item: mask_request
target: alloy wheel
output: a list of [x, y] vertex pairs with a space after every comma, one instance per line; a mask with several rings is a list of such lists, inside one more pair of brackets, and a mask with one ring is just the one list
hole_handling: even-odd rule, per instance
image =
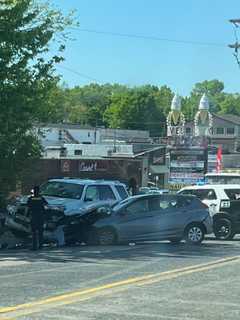
[[187, 238], [188, 236], [188, 241], [192, 243], [200, 243], [202, 241], [203, 237], [203, 233], [202, 229], [198, 226], [193, 226], [189, 228]]

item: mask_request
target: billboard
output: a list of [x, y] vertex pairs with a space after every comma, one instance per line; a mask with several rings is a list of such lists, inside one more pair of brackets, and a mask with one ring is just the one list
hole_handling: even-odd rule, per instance
[[193, 147], [189, 148], [183, 147], [176, 147], [169, 150], [170, 156], [170, 163], [169, 184], [171, 189], [178, 189], [184, 186], [197, 184], [204, 180], [204, 174], [206, 173], [207, 165], [207, 149], [205, 148]]

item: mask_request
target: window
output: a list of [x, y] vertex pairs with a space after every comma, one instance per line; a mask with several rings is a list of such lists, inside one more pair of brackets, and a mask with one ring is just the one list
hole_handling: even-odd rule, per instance
[[148, 212], [148, 201], [145, 199], [140, 199], [142, 200], [138, 200], [131, 204], [126, 208], [127, 213], [131, 214], [144, 213]]
[[101, 185], [95, 186], [97, 185], [92, 185], [87, 188], [85, 197], [85, 201], [91, 201], [110, 200], [116, 200], [116, 199], [112, 190], [109, 186], [105, 185]]
[[227, 128], [227, 135], [234, 135], [235, 131], [233, 126], [232, 128]]
[[185, 195], [193, 195], [197, 197], [198, 199], [203, 200], [213, 200], [217, 199], [215, 191], [212, 189], [191, 189], [187, 190], [183, 190], [180, 194]]
[[112, 190], [110, 186], [104, 185], [100, 185], [99, 187], [98, 185], [100, 200], [116, 200], [116, 199]]
[[74, 155], [82, 155], [82, 150], [77, 150], [79, 149], [75, 150], [74, 151]]
[[51, 181], [41, 186], [40, 191], [41, 195], [46, 196], [60, 197], [65, 198], [76, 199], [80, 199], [82, 194], [83, 189], [83, 185], [78, 184], [68, 183], [55, 181]]
[[189, 127], [187, 127], [186, 130], [186, 134], [191, 134], [192, 133], [192, 129]]
[[86, 191], [85, 200], [86, 201], [98, 201], [100, 200], [99, 191], [97, 186], [89, 186]]
[[240, 200], [240, 189], [226, 189], [224, 190], [230, 200]]
[[217, 199], [215, 191], [212, 189], [200, 189], [196, 190], [193, 190], [193, 195], [197, 196], [198, 199], [203, 200], [215, 200]]
[[193, 190], [184, 190], [180, 192], [179, 193], [179, 194], [184, 195], [193, 195]]
[[174, 197], [166, 197], [168, 198], [162, 197], [155, 197], [157, 198], [153, 198], [149, 199], [149, 210], [152, 211], [160, 211], [173, 208], [177, 208], [178, 206], [178, 202], [176, 198]]
[[117, 190], [119, 195], [120, 195], [121, 199], [126, 199], [128, 196], [127, 192], [124, 187], [120, 185], [117, 185], [115, 186]]
[[216, 129], [216, 134], [219, 135], [224, 135], [224, 128], [220, 127], [219, 127], [217, 128]]

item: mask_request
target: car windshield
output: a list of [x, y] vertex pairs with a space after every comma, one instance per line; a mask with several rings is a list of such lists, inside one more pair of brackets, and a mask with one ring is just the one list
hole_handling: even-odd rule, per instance
[[41, 195], [46, 196], [59, 197], [63, 198], [76, 199], [80, 199], [82, 195], [83, 189], [84, 186], [79, 184], [70, 183], [55, 181], [50, 181], [40, 187], [40, 191]]

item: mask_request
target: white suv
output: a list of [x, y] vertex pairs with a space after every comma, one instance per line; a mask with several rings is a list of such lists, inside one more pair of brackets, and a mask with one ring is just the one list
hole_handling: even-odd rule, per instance
[[232, 185], [228, 184], [224, 185], [217, 185], [206, 185], [200, 186], [196, 185], [182, 188], [179, 192], [179, 194], [190, 195], [194, 195], [198, 198], [205, 204], [209, 207], [209, 211], [211, 216], [224, 210], [225, 209], [230, 207], [230, 200], [240, 200], [240, 185], [235, 185], [237, 184]]

